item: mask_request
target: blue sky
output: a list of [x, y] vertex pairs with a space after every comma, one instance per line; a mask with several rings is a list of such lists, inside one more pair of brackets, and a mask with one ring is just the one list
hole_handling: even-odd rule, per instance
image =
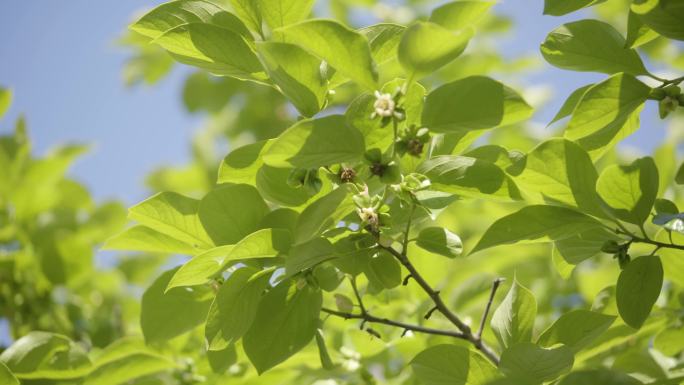
[[[93, 1], [89, 0], [51, 1], [39, 0], [7, 0], [4, 5], [4, 19], [0, 26], [0, 84], [12, 87], [15, 92], [15, 100], [8, 117], [0, 121], [0, 131], [6, 132], [12, 128], [14, 119], [22, 112], [27, 116], [35, 151], [41, 154], [54, 145], [74, 141], [91, 143], [96, 146], [89, 155], [77, 163], [70, 174], [86, 184], [98, 199], [117, 198], [131, 204], [143, 199], [148, 195], [143, 184], [144, 176], [159, 165], [182, 164], [189, 158], [189, 140], [201, 121], [200, 117], [188, 115], [183, 108], [181, 98], [182, 79], [189, 69], [177, 66], [170, 77], [153, 87], [126, 88], [121, 77], [122, 66], [128, 55], [126, 51], [113, 43], [138, 10], [156, 5], [162, 1], [124, 0]], [[516, 22], [515, 33], [499, 42], [505, 54], [511, 56], [528, 53], [538, 54], [538, 46], [548, 32], [564, 22], [584, 17], [581, 13], [561, 18], [541, 15], [543, 0], [507, 0], [496, 6], [495, 11], [513, 16]], [[541, 121], [548, 121], [565, 97], [577, 87], [604, 78], [599, 74], [578, 74], [553, 68], [544, 62], [543, 71], [522, 79], [527, 84], [545, 83], [555, 88], [552, 106], [536, 117]], [[642, 129], [626, 142], [649, 152], [662, 138], [662, 123], [655, 118], [656, 112], [652, 105], [642, 115]]]

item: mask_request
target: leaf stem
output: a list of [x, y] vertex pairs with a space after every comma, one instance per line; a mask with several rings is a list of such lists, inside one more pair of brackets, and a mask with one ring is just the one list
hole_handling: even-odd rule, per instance
[[480, 341], [484, 330], [488, 316], [496, 293], [500, 285], [504, 280], [504, 278], [496, 278], [493, 282], [488, 301], [481, 319], [479, 329], [475, 335]]
[[631, 238], [630, 242], [637, 243], [642, 243], [649, 244], [655, 246], [659, 248], [667, 248], [680, 250], [684, 250], [684, 245], [678, 245], [670, 242], [670, 244], [653, 240], [649, 238], [643, 238], [631, 233], [627, 232], [618, 231], [618, 233], [628, 236]]

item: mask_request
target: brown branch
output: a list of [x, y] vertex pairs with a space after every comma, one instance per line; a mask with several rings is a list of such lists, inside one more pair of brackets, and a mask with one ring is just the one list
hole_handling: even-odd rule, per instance
[[478, 339], [481, 339], [482, 334], [484, 330], [488, 316], [496, 293], [500, 285], [504, 280], [503, 278], [496, 278], [493, 282], [489, 298], [482, 316], [480, 324], [478, 331], [475, 335]]

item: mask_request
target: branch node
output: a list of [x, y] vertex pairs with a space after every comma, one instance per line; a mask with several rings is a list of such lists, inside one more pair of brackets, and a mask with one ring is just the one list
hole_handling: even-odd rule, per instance
[[437, 309], [438, 311], [438, 308], [439, 307], [435, 306], [432, 308], [425, 314], [424, 319], [428, 320]]
[[407, 286], [409, 282], [409, 280], [413, 277], [411, 276], [413, 275], [409, 274], [403, 279], [402, 284], [403, 286]]

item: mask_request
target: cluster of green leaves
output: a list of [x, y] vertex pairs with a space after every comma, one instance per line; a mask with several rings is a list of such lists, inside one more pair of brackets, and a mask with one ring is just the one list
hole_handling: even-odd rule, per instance
[[[149, 181], [163, 191], [132, 207], [127, 217], [137, 223], [106, 241], [105, 248], [190, 257], [158, 275], [142, 294], [140, 324], [143, 339], [123, 339], [89, 355], [66, 337], [34, 332], [18, 340], [0, 358], [17, 378], [77, 379], [85, 383], [289, 383], [491, 384], [675, 384], [682, 379], [684, 367], [684, 215], [683, 166], [676, 170], [676, 137], [650, 157], [623, 159], [615, 146], [639, 128], [639, 115], [645, 103], [658, 103], [661, 117], [676, 115], [684, 101], [677, 86], [684, 78], [662, 79], [648, 71], [637, 48], [682, 39], [681, 6], [674, 0], [635, 1], [616, 10], [628, 21], [627, 38], [608, 23], [582, 19], [554, 29], [540, 46], [543, 58], [560, 69], [606, 73], [609, 78], [573, 91], [551, 122], [568, 121], [557, 135], [540, 141], [525, 130], [534, 109], [517, 90], [489, 76], [501, 59], [480, 48], [477, 37], [492, 34], [503, 21], [489, 12], [494, 2], [466, 0], [444, 3], [413, 23], [381, 23], [355, 29], [332, 19], [309, 18], [314, 1], [288, 0], [228, 1], [176, 0], [153, 9], [131, 26], [131, 41], [144, 44], [135, 74], [151, 81], [163, 65], [154, 46], [168, 52], [174, 60], [219, 76], [215, 81], [202, 71], [189, 78], [184, 96], [189, 110], [209, 110], [232, 142], [252, 133], [253, 142], [233, 148], [216, 169], [198, 141], [191, 168], [159, 171]], [[581, 0], [545, 0], [545, 14], [561, 15], [602, 2]], [[335, 14], [346, 15], [354, 2], [332, 1]], [[289, 102], [301, 119], [272, 112]], [[500, 296], [498, 276], [506, 277], [507, 294]], [[658, 85], [648, 86], [643, 77], [657, 79]]]

